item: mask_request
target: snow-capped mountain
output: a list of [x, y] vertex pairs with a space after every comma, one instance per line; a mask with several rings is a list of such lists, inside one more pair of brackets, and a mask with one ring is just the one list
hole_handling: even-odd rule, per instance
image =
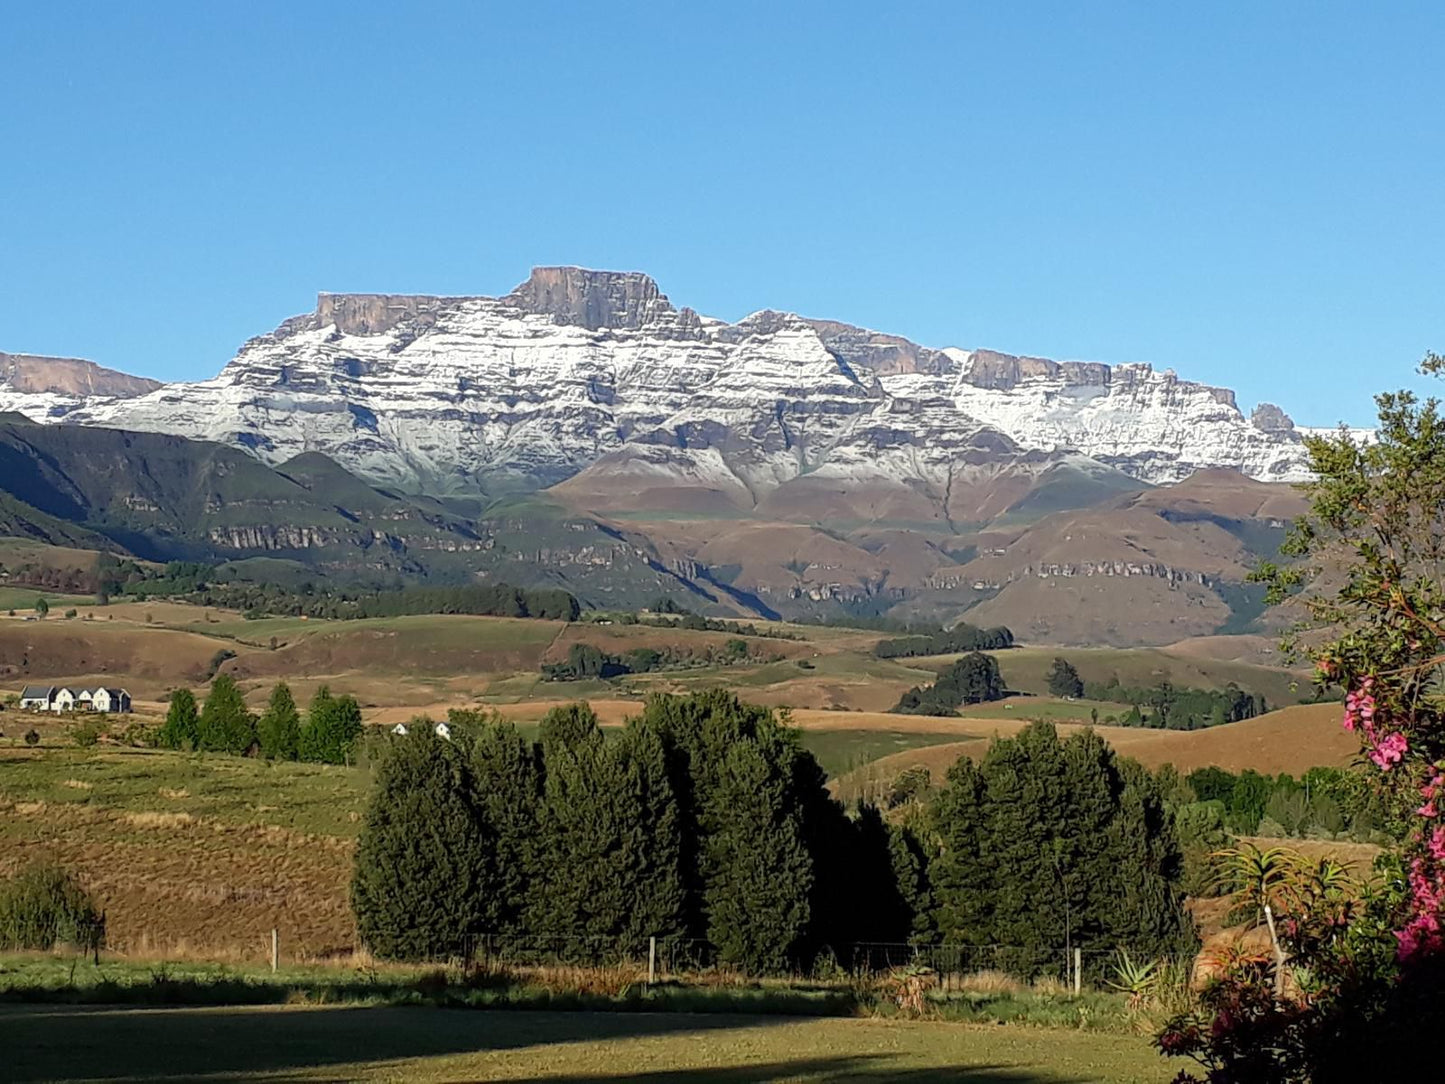
[[948, 511], [962, 493], [1008, 470], [1035, 476], [1061, 467], [1103, 478], [1119, 472], [1147, 482], [1173, 482], [1205, 467], [1232, 467], [1260, 480], [1298, 480], [1306, 475], [1302, 438], [1282, 411], [1267, 406], [1246, 419], [1229, 393], [1142, 366], [1060, 362], [974, 350], [935, 350], [847, 325], [766, 311], [732, 324], [674, 307], [645, 274], [540, 267], [517, 289], [502, 298], [321, 294], [316, 309], [248, 342], [214, 380], [147, 388], [144, 384], [73, 388], [8, 381], [0, 367], [0, 410], [17, 410], [37, 420], [169, 433], [239, 445], [272, 464], [318, 450], [370, 480], [439, 494], [532, 489], [563, 482], [584, 491], [616, 485], [701, 487], [742, 507], [850, 486], [899, 495], [926, 489]]

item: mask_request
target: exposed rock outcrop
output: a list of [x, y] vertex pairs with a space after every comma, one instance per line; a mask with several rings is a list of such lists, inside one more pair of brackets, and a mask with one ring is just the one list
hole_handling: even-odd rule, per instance
[[731, 324], [674, 307], [652, 279], [640, 273], [544, 266], [503, 298], [322, 293], [314, 310], [246, 343], [216, 379], [193, 384], [95, 383], [63, 395], [0, 382], [0, 410], [20, 410], [31, 418], [171, 433], [235, 444], [272, 463], [317, 450], [369, 480], [435, 493], [536, 489], [592, 472], [591, 495], [624, 484], [630, 493], [678, 485], [721, 495], [730, 507], [751, 508], [791, 481], [807, 486], [809, 500], [858, 488], [891, 492], [887, 501], [924, 500], [965, 521], [978, 521], [979, 507], [958, 508], [959, 493], [987, 490], [992, 473], [1022, 467], [1035, 474], [1067, 461], [1085, 476], [1121, 471], [1145, 482], [1174, 482], [1206, 467], [1229, 467], [1259, 479], [1294, 482], [1308, 476], [1301, 435], [1269, 407], [1245, 419], [1230, 393], [1139, 364], [1112, 366], [951, 348], [936, 350], [846, 324], [766, 310]]

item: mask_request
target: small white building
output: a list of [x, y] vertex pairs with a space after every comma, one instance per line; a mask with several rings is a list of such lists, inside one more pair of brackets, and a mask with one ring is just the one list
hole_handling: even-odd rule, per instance
[[75, 710], [77, 705], [76, 691], [69, 688], [62, 687], [57, 690], [51, 705], [51, 710], [55, 712], [70, 712]]
[[89, 692], [88, 705], [90, 709], [99, 712], [119, 714], [132, 712], [131, 698], [128, 692], [122, 689], [101, 687]]
[[26, 686], [21, 692], [20, 706], [22, 710], [37, 711], [51, 711], [57, 691], [56, 687]]

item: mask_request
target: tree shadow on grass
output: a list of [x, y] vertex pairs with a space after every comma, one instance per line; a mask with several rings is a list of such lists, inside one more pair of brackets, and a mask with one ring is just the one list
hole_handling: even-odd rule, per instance
[[387, 1062], [576, 1042], [655, 1036], [741, 1027], [766, 1027], [789, 1022], [789, 1017], [714, 1015], [446, 1010], [424, 1007], [343, 1007], [280, 1011], [263, 1008], [158, 1009], [25, 1006], [0, 1009], [0, 1077], [13, 1082], [48, 1080], [227, 1079], [319, 1069], [332, 1065]]
[[977, 1065], [952, 1068], [946, 1067], [898, 1068], [888, 1056], [874, 1054], [763, 1063], [724, 1067], [673, 1069], [641, 1073], [625, 1072], [614, 1075], [568, 1074], [494, 1081], [493, 1084], [617, 1084], [623, 1081], [662, 1084], [741, 1084], [768, 1081], [814, 1081], [832, 1084], [868, 1084], [875, 1081], [895, 1084], [1089, 1084], [1085, 1079], [999, 1065]]
[[[797, 1017], [626, 1013], [562, 1013], [354, 1007], [281, 1011], [257, 1008], [193, 1009], [106, 1009], [67, 1007], [0, 1008], [0, 1077], [18, 1084], [44, 1080], [139, 1081], [189, 1080], [234, 1081], [263, 1077], [275, 1081], [350, 1079], [327, 1074], [331, 1067], [363, 1065], [397, 1079], [408, 1060], [470, 1055], [584, 1042], [677, 1036], [743, 1028], [765, 1028], [797, 1022]], [[905, 1084], [1077, 1084], [1082, 1079], [1029, 1068], [983, 1065], [954, 1068], [906, 1068], [884, 1055], [872, 1054], [633, 1072], [620, 1056], [602, 1072], [564, 1073], [538, 1078], [546, 1084], [614, 1084], [626, 1080], [714, 1084], [791, 1079], [846, 1082], [899, 1081]], [[437, 1067], [453, 1081], [479, 1069], [474, 1065]]]

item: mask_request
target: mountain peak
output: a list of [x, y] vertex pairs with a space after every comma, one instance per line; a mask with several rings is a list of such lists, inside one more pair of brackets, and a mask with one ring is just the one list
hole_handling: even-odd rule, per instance
[[644, 273], [594, 270], [571, 266], [541, 266], [533, 269], [528, 279], [503, 300], [531, 313], [551, 315], [557, 323], [580, 325], [593, 331], [607, 328], [635, 330], [662, 315], [676, 311], [653, 279]]
[[106, 369], [88, 360], [23, 354], [0, 353], [0, 385], [19, 393], [115, 397], [131, 397], [145, 394], [161, 386], [160, 382]]

